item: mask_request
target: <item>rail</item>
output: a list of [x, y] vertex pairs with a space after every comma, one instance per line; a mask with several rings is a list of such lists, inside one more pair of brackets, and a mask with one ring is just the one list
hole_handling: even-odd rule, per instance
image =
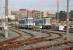
[[[18, 48], [25, 45], [33, 44], [44, 41], [52, 41], [52, 40], [61, 38], [63, 36], [60, 34], [58, 35], [61, 36], [53, 39], [48, 39], [48, 37], [35, 38], [31, 38], [24, 40], [26, 39], [19, 41], [15, 40], [19, 37], [15, 38], [13, 38], [6, 41], [0, 43], [0, 50], [5, 50], [11, 48]], [[42, 48], [49, 48], [53, 46], [55, 46], [66, 43], [69, 43], [69, 41], [64, 41], [66, 42], [58, 43], [60, 44], [50, 45], [46, 46], [37, 48], [33, 48], [30, 50], [34, 49], [37, 50], [35, 49], [40, 50]], [[20, 35], [22, 34], [20, 33], [18, 29], [18, 31], [14, 30], [12, 30], [18, 33]], [[31, 49], [26, 49], [29, 50]], [[56, 34], [57, 34], [57, 33], [56, 32]]]
[[[49, 45], [41, 47], [28, 49], [23, 49], [26, 50], [39, 50], [49, 48], [59, 46], [63, 44], [72, 43], [73, 45], [73, 41], [65, 41], [62, 43], [51, 45]], [[73, 46], [72, 46], [68, 48], [64, 48], [62, 49], [61, 47], [61, 50], [68, 50], [66, 49], [71, 50], [73, 49]]]

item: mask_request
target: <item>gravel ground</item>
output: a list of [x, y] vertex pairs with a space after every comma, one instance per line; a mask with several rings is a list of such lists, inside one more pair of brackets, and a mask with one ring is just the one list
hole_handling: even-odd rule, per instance
[[[58, 39], [53, 41], [45, 41], [34, 44], [26, 45], [22, 46], [18, 48], [13, 48], [8, 50], [24, 50], [30, 48], [43, 47], [44, 46], [56, 44], [61, 43], [63, 42], [63, 38]], [[26, 31], [32, 34], [33, 34], [34, 37], [32, 38], [37, 38], [49, 36], [49, 33], [48, 34], [43, 33], [34, 31], [28, 30], [23, 29], [25, 30], [22, 31]], [[44, 50], [58, 50], [62, 48], [71, 47], [67, 45], [62, 45], [60, 46], [54, 47], [46, 49], [41, 49]], [[28, 34], [24, 33], [22, 33], [22, 37], [21, 37], [18, 39], [16, 40], [21, 40], [26, 39], [32, 37]], [[10, 30], [9, 31], [9, 38], [12, 38], [17, 36], [19, 35], [14, 32]], [[56, 34], [54, 34], [50, 33], [51, 35], [52, 36], [47, 38], [53, 38], [60, 37]], [[0, 41], [5, 40], [5, 38], [1, 40], [0, 38]]]
[[[17, 33], [10, 30], [9, 31], [8, 35], [9, 33], [8, 38], [9, 39], [19, 36]], [[7, 40], [5, 37], [0, 36], [0, 41], [4, 41]], [[1, 31], [4, 36], [5, 36], [4, 33], [5, 32], [0, 30], [0, 33]]]

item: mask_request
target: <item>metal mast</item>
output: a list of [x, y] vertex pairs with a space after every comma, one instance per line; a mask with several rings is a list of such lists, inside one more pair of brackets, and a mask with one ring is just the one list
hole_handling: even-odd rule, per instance
[[8, 18], [7, 20], [8, 16], [8, 0], [5, 0], [5, 27], [4, 25], [5, 33], [5, 38], [8, 38]]
[[69, 0], [67, 0], [67, 39], [68, 41], [69, 31]]
[[59, 0], [57, 0], [57, 22], [59, 22]]

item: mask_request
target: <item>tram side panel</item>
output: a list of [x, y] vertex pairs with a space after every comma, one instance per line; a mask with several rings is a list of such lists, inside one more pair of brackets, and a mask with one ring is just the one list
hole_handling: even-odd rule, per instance
[[19, 22], [18, 27], [25, 28], [32, 28], [34, 24], [33, 19], [34, 18], [26, 18], [21, 20], [20, 21], [19, 19], [18, 24]]
[[44, 24], [42, 25], [42, 29], [50, 29], [51, 27], [51, 18], [44, 18]]
[[38, 18], [36, 19], [35, 20], [35, 26], [39, 27], [41, 30], [44, 23], [44, 18]]
[[34, 25], [35, 27], [34, 19], [33, 18], [29, 18], [28, 21], [28, 25], [27, 23], [28, 28], [32, 29], [33, 27]]

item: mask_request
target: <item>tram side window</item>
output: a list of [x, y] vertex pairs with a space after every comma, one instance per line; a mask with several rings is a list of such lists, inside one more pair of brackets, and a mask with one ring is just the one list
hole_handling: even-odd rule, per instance
[[21, 24], [26, 23], [24, 22], [26, 21], [22, 20], [18, 22]]

